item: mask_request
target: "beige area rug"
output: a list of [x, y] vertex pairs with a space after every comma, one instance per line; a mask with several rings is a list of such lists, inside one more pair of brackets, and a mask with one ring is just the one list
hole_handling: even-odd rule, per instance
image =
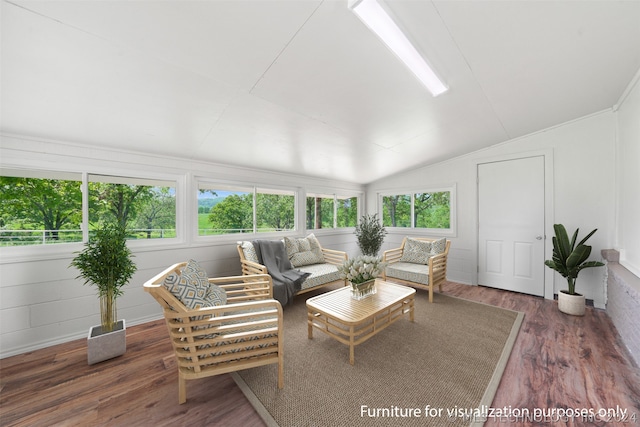
[[296, 297], [294, 304], [284, 308], [285, 340], [285, 388], [277, 390], [277, 365], [270, 365], [246, 370], [233, 374], [235, 380], [268, 425], [284, 427], [321, 426], [430, 426], [464, 426], [473, 424], [474, 420], [463, 417], [461, 411], [490, 406], [522, 321], [524, 314], [436, 293], [433, 304], [428, 303], [427, 292], [417, 290], [415, 306], [415, 323], [406, 316], [355, 348], [355, 366], [350, 366], [348, 348], [315, 328], [312, 341], [307, 338], [305, 295]]

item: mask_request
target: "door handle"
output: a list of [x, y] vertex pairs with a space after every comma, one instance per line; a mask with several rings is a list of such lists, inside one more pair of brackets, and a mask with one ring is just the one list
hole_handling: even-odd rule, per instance
[[542, 240], [543, 237], [541, 236], [536, 236], [536, 240]]

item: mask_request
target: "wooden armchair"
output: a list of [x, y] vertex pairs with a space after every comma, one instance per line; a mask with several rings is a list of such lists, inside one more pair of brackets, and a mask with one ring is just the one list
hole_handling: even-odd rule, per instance
[[179, 377], [179, 404], [186, 403], [186, 381], [274, 363], [278, 363], [278, 389], [284, 386], [283, 359], [283, 315], [280, 303], [272, 298], [272, 286], [271, 277], [267, 275], [255, 275], [213, 278], [209, 278], [209, 283], [214, 284], [225, 290], [228, 302], [224, 305], [190, 310], [163, 285], [165, 278], [170, 274], [180, 272], [187, 263], [180, 263], [172, 266], [155, 276], [144, 284], [145, 291], [152, 295], [163, 308], [166, 322], [177, 362]]
[[[444, 252], [431, 256], [425, 253], [425, 258], [426, 264], [418, 262], [406, 262], [404, 252], [408, 237], [404, 237], [401, 247], [385, 251], [383, 254], [383, 260], [387, 265], [382, 275], [382, 279], [407, 285], [418, 288], [429, 290], [429, 302], [433, 302], [433, 293], [435, 286], [438, 286], [440, 292], [442, 292], [442, 284], [446, 281], [447, 259], [451, 241], [447, 239]], [[439, 239], [423, 238], [411, 238], [421, 242], [434, 242]]]

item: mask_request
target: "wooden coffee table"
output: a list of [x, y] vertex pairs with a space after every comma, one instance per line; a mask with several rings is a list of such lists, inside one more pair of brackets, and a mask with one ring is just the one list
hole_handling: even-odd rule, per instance
[[351, 299], [349, 286], [339, 289], [311, 298], [306, 301], [308, 316], [308, 338], [312, 340], [314, 327], [322, 331], [340, 342], [349, 346], [349, 364], [354, 365], [354, 347], [370, 338], [409, 312], [409, 320], [414, 322], [414, 303], [415, 289], [383, 281], [378, 279], [376, 283], [377, 293], [362, 300]]

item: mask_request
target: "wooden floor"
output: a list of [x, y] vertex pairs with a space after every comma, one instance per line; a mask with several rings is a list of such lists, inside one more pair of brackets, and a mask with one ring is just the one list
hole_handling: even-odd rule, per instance
[[[188, 402], [178, 406], [177, 374], [164, 321], [158, 321], [127, 328], [127, 351], [124, 356], [91, 366], [86, 364], [86, 341], [80, 340], [0, 360], [0, 426], [48, 426], [52, 425], [91, 426], [105, 425], [114, 426], [264, 426], [262, 421], [230, 377], [226, 375], [187, 382]], [[629, 425], [640, 424], [640, 372], [622, 346], [614, 327], [604, 311], [590, 308], [584, 317], [571, 317], [558, 312], [555, 302], [534, 297], [486, 288], [447, 283], [444, 293], [524, 312], [525, 318], [491, 408], [506, 408], [514, 414], [521, 410], [530, 410], [531, 417], [525, 422], [515, 417], [489, 420], [485, 425]], [[535, 410], [545, 410], [547, 416], [552, 408], [578, 408], [593, 409], [618, 408], [626, 410], [627, 422], [611, 419], [609, 423], [581, 418], [567, 420], [555, 416], [535, 422], [530, 421]]]

